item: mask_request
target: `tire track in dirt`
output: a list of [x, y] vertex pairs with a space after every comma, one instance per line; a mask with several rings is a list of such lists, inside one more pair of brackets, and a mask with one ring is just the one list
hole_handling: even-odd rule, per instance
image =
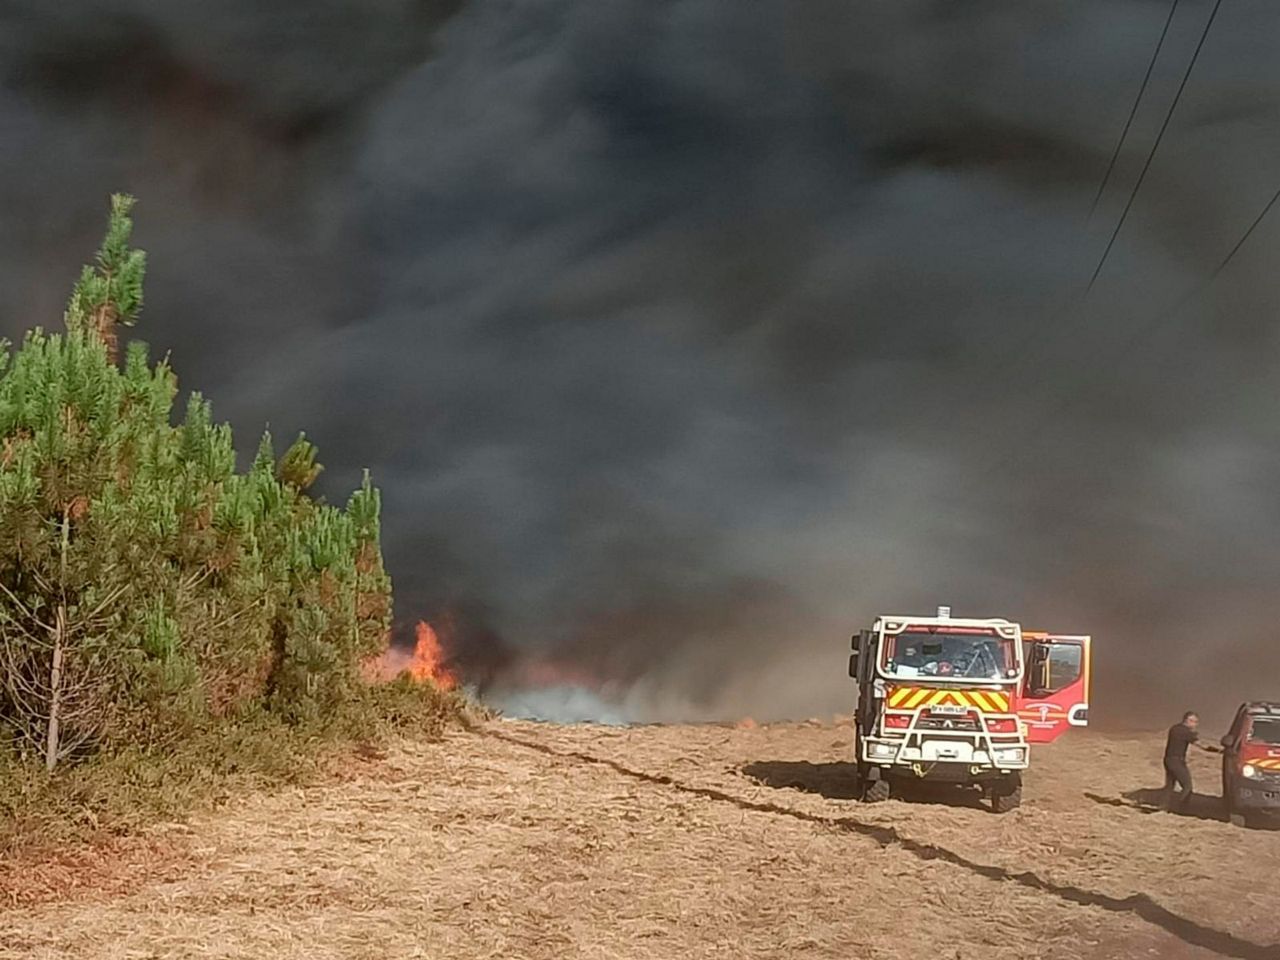
[[754, 812], [782, 816], [868, 838], [884, 848], [896, 847], [924, 861], [941, 861], [997, 883], [1009, 882], [1078, 906], [1095, 907], [1108, 912], [1132, 914], [1189, 945], [1240, 960], [1279, 960], [1280, 944], [1262, 944], [1205, 925], [1167, 909], [1143, 892], [1121, 898], [1071, 885], [1054, 883], [1031, 871], [1014, 872], [995, 865], [981, 863], [946, 848], [905, 836], [895, 827], [864, 822], [850, 817], [829, 817], [771, 802], [747, 799], [716, 788], [688, 784], [670, 776], [634, 769], [616, 760], [576, 750], [561, 750], [487, 727], [477, 731], [482, 735], [555, 758], [606, 767], [619, 775]]

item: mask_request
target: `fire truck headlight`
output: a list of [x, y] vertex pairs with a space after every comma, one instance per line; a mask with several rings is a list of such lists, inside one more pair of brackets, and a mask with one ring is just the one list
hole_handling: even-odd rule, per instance
[[1025, 749], [1021, 747], [1013, 748], [996, 749], [995, 756], [997, 762], [1006, 763], [1021, 763], [1025, 758]]
[[1242, 774], [1245, 778], [1256, 779], [1260, 776], [1258, 769], [1253, 764], [1245, 764], [1242, 768]]
[[882, 758], [891, 759], [897, 754], [897, 748], [895, 745], [886, 743], [875, 743], [870, 745], [870, 756], [877, 758]]

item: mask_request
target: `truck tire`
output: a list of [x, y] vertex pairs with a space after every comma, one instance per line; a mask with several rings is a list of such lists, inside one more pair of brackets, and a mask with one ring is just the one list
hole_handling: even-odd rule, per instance
[[890, 782], [886, 779], [864, 781], [862, 792], [862, 800], [866, 803], [876, 803], [886, 801], [890, 798], [892, 792]]
[[1022, 786], [1020, 777], [1013, 776], [993, 784], [990, 793], [991, 808], [994, 813], [1001, 814], [1007, 813], [1020, 807], [1022, 799]]
[[1235, 809], [1235, 805], [1233, 801], [1233, 795], [1230, 786], [1224, 777], [1223, 783], [1222, 800], [1222, 808], [1226, 819], [1229, 824], [1236, 827], [1241, 827], [1245, 826], [1245, 817]]

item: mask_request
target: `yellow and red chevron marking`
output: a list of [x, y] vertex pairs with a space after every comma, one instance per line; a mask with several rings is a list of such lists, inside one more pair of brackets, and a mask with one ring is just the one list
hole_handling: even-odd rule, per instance
[[1280, 770], [1280, 758], [1265, 758], [1251, 761], [1246, 761], [1256, 767], [1269, 770]]
[[962, 690], [910, 687], [895, 687], [888, 696], [888, 707], [895, 709], [915, 709], [921, 707], [952, 705], [975, 709], [988, 713], [1010, 713], [1010, 699], [1007, 693], [999, 691]]

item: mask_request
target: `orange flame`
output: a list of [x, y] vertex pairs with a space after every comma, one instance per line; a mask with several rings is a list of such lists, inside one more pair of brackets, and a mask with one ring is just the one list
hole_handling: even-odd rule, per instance
[[431, 625], [424, 621], [419, 621], [415, 628], [416, 642], [411, 654], [403, 650], [391, 647], [365, 665], [365, 676], [372, 681], [391, 681], [406, 671], [417, 682], [431, 682], [441, 690], [454, 690], [458, 685], [457, 675], [445, 665], [446, 654], [438, 635]]

